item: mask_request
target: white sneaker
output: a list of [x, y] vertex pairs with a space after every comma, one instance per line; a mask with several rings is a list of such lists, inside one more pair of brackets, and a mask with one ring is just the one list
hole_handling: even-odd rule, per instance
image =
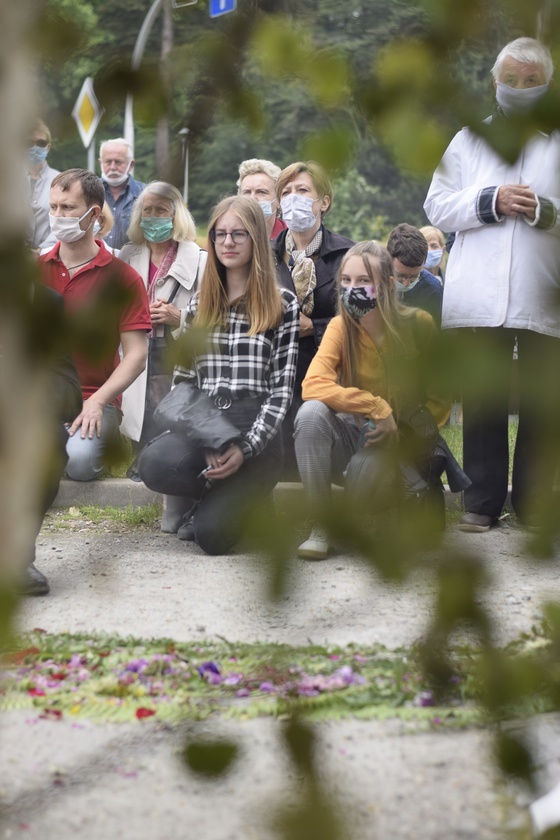
[[306, 541], [301, 544], [297, 550], [297, 557], [315, 560], [323, 560], [327, 558], [329, 550], [329, 546], [328, 537], [325, 531], [319, 528], [313, 528], [309, 537]]

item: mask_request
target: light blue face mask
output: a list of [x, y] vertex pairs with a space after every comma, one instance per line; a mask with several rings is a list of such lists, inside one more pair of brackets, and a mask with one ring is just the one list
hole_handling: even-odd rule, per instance
[[144, 234], [146, 239], [152, 242], [158, 243], [166, 241], [171, 238], [173, 230], [173, 219], [168, 217], [153, 217], [140, 220], [140, 226]]
[[418, 283], [421, 277], [418, 278], [410, 282], [408, 286], [406, 286], [398, 280], [395, 280], [395, 288], [399, 294], [404, 293], [410, 292]]
[[259, 200], [258, 202], [264, 214], [265, 218], [270, 218], [273, 214], [272, 201], [268, 200]]
[[429, 250], [424, 264], [424, 267], [429, 271], [439, 265], [443, 255], [443, 249], [437, 249], [433, 250]]
[[506, 117], [527, 113], [547, 91], [549, 86], [548, 84], [527, 88], [513, 88], [501, 82], [497, 82], [496, 91], [496, 99], [501, 109]]
[[48, 147], [33, 146], [27, 149], [27, 158], [30, 163], [40, 164], [46, 160], [48, 153]]

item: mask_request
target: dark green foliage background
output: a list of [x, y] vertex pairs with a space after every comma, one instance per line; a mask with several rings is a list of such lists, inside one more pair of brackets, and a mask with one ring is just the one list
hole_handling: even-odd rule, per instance
[[[446, 61], [453, 48], [451, 91], [465, 92], [482, 119], [492, 106], [489, 69], [498, 50], [508, 38], [524, 33], [513, 3], [479, 2], [463, 13], [465, 36], [453, 32], [438, 7], [455, 6], [453, 17], [461, 18], [461, 4], [386, 0], [309, 0], [303, 4], [290, 0], [239, 0], [237, 13], [210, 20], [206, 0], [173, 12], [174, 48], [161, 75], [159, 62], [162, 14], [157, 17], [145, 52], [135, 104], [137, 178], [148, 181], [156, 177], [155, 124], [164, 111], [169, 118], [174, 183], [182, 187], [181, 145], [177, 133], [184, 126], [191, 128], [190, 207], [200, 227], [204, 226], [211, 207], [220, 196], [234, 191], [239, 161], [253, 156], [270, 158], [282, 166], [304, 155], [326, 162], [336, 184], [334, 207], [327, 222], [335, 231], [358, 238], [381, 237], [397, 222], [425, 223], [422, 205], [431, 172], [432, 158], [412, 174], [393, 156], [394, 146], [376, 116], [377, 108], [410, 108], [418, 81], [412, 66], [408, 80], [405, 60], [397, 89], [384, 88], [376, 67], [383, 50], [417, 39], [432, 42], [433, 54]], [[50, 163], [59, 169], [86, 165], [87, 157], [70, 114], [84, 77], [91, 75], [105, 111], [96, 138], [97, 149], [101, 140], [123, 134], [124, 102], [132, 52], [142, 21], [152, 3], [148, 0], [46, 0], [37, 23], [38, 56], [36, 70], [43, 116], [54, 132]], [[425, 111], [412, 120], [411, 143], [426, 119], [436, 118], [450, 137], [461, 124], [461, 116], [441, 91], [426, 89]]]

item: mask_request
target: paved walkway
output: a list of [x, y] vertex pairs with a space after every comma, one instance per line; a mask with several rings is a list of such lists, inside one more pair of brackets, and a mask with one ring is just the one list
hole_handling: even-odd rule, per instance
[[[432, 613], [437, 553], [428, 553], [404, 585], [387, 584], [356, 555], [340, 544], [324, 564], [288, 560], [288, 586], [278, 602], [269, 601], [269, 570], [261, 557], [245, 552], [211, 559], [196, 546], [156, 531], [105, 532], [102, 528], [52, 532], [46, 526], [39, 539], [36, 564], [48, 575], [53, 590], [47, 598], [24, 600], [17, 623], [21, 631], [40, 627], [50, 632], [106, 632], [187, 640], [225, 638], [231, 641], [267, 640], [297, 644], [317, 643], [408, 645], [424, 633]], [[22, 837], [32, 840], [98, 840], [102, 837], [138, 840], [274, 840], [270, 819], [278, 806], [300, 802], [302, 778], [288, 758], [280, 720], [232, 721], [216, 719], [174, 730], [146, 721], [131, 726], [43, 720], [31, 712], [14, 710], [3, 714], [0, 732], [0, 839]], [[411, 731], [402, 721], [335, 721], [314, 726], [318, 741], [316, 763], [327, 804], [339, 803], [342, 822], [351, 840], [456, 840], [512, 840], [518, 828], [527, 826], [528, 795], [498, 783], [490, 755], [491, 742], [488, 731]], [[541, 562], [527, 552], [527, 535], [508, 523], [484, 536], [449, 531], [443, 551], [482, 554], [489, 574], [488, 588], [479, 596], [493, 618], [495, 639], [501, 645], [539, 622], [543, 600], [560, 599], [559, 549], [553, 561]], [[179, 761], [186, 741], [202, 735], [230, 737], [241, 746], [240, 758], [229, 776], [209, 783], [191, 774]], [[543, 794], [560, 779], [557, 744], [560, 724], [553, 715], [535, 720], [532, 731], [541, 765], [538, 788]], [[127, 503], [138, 504], [146, 489], [127, 480]], [[106, 505], [117, 485], [98, 481], [87, 490], [103, 494]], [[326, 840], [327, 834], [318, 830], [305, 836]]]

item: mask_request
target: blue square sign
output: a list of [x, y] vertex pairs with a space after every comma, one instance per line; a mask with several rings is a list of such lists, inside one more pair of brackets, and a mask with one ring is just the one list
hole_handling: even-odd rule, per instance
[[236, 10], [237, 0], [209, 0], [209, 12], [211, 19], [233, 11]]

